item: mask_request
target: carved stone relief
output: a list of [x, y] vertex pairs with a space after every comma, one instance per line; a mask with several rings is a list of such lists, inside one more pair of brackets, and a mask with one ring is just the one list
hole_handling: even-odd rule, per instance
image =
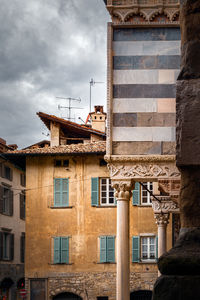
[[155, 214], [166, 213], [177, 213], [179, 212], [179, 208], [177, 203], [173, 201], [172, 201], [170, 196], [156, 196], [158, 200], [155, 200], [155, 198], [151, 197], [152, 205], [153, 210]]
[[175, 178], [180, 176], [180, 174], [178, 170], [174, 164], [160, 164], [148, 163], [142, 164], [144, 163], [117, 164], [109, 163], [108, 166], [110, 173], [111, 178], [117, 178], [122, 179], [129, 178], [140, 179], [145, 178], [143, 179], [156, 178]]

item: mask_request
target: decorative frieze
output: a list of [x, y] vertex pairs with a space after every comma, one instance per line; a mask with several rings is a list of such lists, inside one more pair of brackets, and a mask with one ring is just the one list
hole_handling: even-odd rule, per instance
[[[112, 21], [116, 23], [137, 22], [139, 21], [139, 23], [156, 21], [159, 22], [172, 22], [177, 21], [177, 17], [179, 14], [179, 8], [180, 4], [179, 0], [118, 0], [107, 0], [107, 8], [112, 18]], [[162, 19], [155, 19], [158, 15], [162, 16]]]
[[109, 162], [108, 167], [110, 171], [110, 175], [112, 179], [131, 179], [131, 178], [135, 180], [135, 181], [143, 179], [150, 180], [148, 179], [165, 178], [177, 178], [181, 175], [180, 174], [174, 163], [170, 163], [166, 164], [162, 163], [158, 164], [154, 163], [150, 162], [142, 163], [132, 163], [116, 164], [110, 163]]

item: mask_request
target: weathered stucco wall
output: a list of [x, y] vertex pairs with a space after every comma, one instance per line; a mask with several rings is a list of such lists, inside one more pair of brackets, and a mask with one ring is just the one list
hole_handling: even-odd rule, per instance
[[[56, 159], [69, 159], [69, 167], [54, 167], [54, 161], [55, 157], [34, 157], [27, 159], [27, 179], [26, 234], [26, 267], [25, 274], [26, 278], [52, 278], [49, 282], [49, 289], [53, 294], [56, 288], [61, 288], [65, 279], [65, 286], [74, 285], [75, 286], [80, 285], [82, 291], [85, 282], [89, 292], [95, 289], [96, 296], [109, 295], [113, 296], [109, 299], [114, 299], [115, 291], [115, 280], [116, 264], [108, 263], [99, 263], [100, 259], [99, 257], [100, 247], [98, 237], [102, 235], [116, 235], [116, 207], [95, 207], [91, 206], [91, 177], [108, 177], [109, 174], [106, 166], [100, 166], [99, 162], [103, 157], [93, 155], [82, 157], [75, 156], [67, 157], [56, 157]], [[134, 206], [130, 203], [130, 248], [132, 250], [131, 237], [140, 233], [150, 233], [157, 234], [157, 227], [154, 219], [152, 207]], [[131, 290], [149, 287], [150, 290], [157, 275], [157, 267], [155, 263], [150, 264], [138, 263], [131, 263], [131, 267], [132, 277], [136, 276], [138, 280], [132, 280]], [[53, 200], [53, 178], [60, 178], [69, 178], [69, 208], [52, 208]], [[53, 251], [52, 236], [70, 236], [69, 249], [69, 265], [61, 264], [53, 264]], [[101, 275], [107, 278], [107, 286], [105, 289], [105, 282], [100, 280], [98, 284], [94, 286], [94, 283]], [[171, 247], [171, 222], [168, 226], [168, 247]], [[74, 275], [76, 283], [70, 283]], [[130, 261], [132, 261], [131, 252], [130, 250]]]

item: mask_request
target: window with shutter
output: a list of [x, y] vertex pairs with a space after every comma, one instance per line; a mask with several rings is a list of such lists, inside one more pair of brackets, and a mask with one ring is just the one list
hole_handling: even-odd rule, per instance
[[141, 259], [144, 260], [155, 260], [156, 258], [156, 251], [157, 253], [156, 246], [156, 237], [154, 236], [144, 236], [146, 237], [141, 237]]
[[109, 178], [101, 178], [100, 181], [100, 204], [104, 206], [109, 205], [116, 205], [114, 195], [114, 190], [111, 185], [111, 179]]
[[138, 236], [133, 236], [132, 239], [132, 261], [135, 262], [139, 262], [140, 260], [140, 237]]
[[139, 205], [140, 203], [140, 186], [139, 182], [135, 182], [135, 187], [133, 191], [132, 200], [132, 204], [135, 205]]
[[21, 186], [25, 187], [26, 183], [26, 179], [25, 174], [21, 173], [20, 176], [20, 182]]
[[11, 234], [6, 232], [2, 232], [0, 236], [1, 240], [0, 253], [1, 259], [6, 261], [10, 261], [14, 259], [14, 234]]
[[54, 206], [57, 207], [65, 207], [69, 206], [69, 179], [67, 178], [54, 178]]
[[20, 194], [20, 219], [25, 220], [25, 194], [23, 193], [24, 194]]
[[147, 191], [153, 192], [153, 183], [151, 182], [143, 182], [143, 186], [141, 186], [141, 205], [151, 205], [151, 194]]
[[3, 199], [4, 193], [4, 189], [1, 185], [0, 188], [0, 213], [3, 213], [4, 207], [4, 197]]
[[115, 237], [113, 236], [101, 236], [100, 239], [100, 262], [102, 263], [111, 262], [115, 262]]
[[91, 205], [94, 206], [98, 206], [99, 202], [99, 178], [91, 178]]
[[20, 243], [20, 258], [22, 263], [24, 263], [25, 259], [25, 233], [23, 233], [21, 234]]
[[9, 189], [11, 188], [3, 187], [3, 208], [2, 213], [6, 215], [11, 216], [13, 215], [13, 192]]
[[54, 237], [54, 264], [68, 264], [69, 262], [69, 237]]

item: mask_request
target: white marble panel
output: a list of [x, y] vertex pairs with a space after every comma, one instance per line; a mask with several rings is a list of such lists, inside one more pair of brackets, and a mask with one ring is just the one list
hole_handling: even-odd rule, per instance
[[171, 70], [165, 69], [167, 70], [114, 70], [113, 75], [113, 83], [116, 84], [159, 84], [157, 83], [164, 84], [173, 84], [176, 80], [179, 70]]
[[114, 70], [113, 75], [113, 83], [116, 84], [155, 84], [159, 83], [158, 80], [159, 71], [157, 70]]
[[113, 141], [144, 141], [148, 142], [161, 141], [175, 141], [175, 127], [113, 127]]
[[158, 102], [156, 98], [114, 98], [113, 101], [113, 113], [124, 113], [131, 112], [129, 113], [136, 112], [157, 112], [157, 104]]
[[154, 55], [180, 55], [181, 53], [180, 48], [181, 42], [179, 41], [123, 41], [125, 42], [122, 41], [118, 42], [113, 42], [114, 57], [115, 56], [135, 56]]

